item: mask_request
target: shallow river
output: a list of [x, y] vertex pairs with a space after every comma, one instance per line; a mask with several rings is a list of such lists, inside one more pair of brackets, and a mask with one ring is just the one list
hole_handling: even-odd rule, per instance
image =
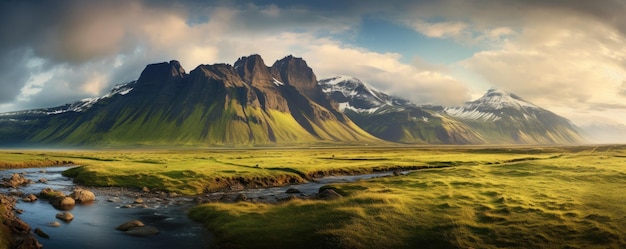
[[[120, 208], [121, 205], [132, 203], [133, 199], [129, 197], [120, 196], [120, 202], [108, 202], [107, 199], [111, 197], [96, 194], [96, 200], [93, 204], [87, 205], [77, 204], [70, 212], [76, 217], [71, 222], [66, 223], [55, 218], [56, 214], [61, 211], [57, 210], [46, 200], [39, 200], [31, 203], [19, 201], [15, 208], [24, 210], [23, 214], [19, 215], [21, 219], [28, 223], [33, 229], [39, 227], [50, 236], [50, 239], [38, 238], [45, 248], [208, 248], [211, 243], [211, 234], [200, 224], [189, 219], [186, 214], [191, 201], [189, 200], [187, 205], [151, 205], [147, 208]], [[74, 186], [70, 178], [62, 176], [61, 172], [70, 167], [55, 167], [53, 168], [34, 168], [0, 171], [3, 178], [11, 174], [25, 172], [25, 177], [34, 181], [43, 178], [48, 179], [47, 183], [36, 183], [21, 187], [17, 189], [25, 194], [33, 193], [37, 194], [44, 188], [49, 187], [69, 194]], [[161, 232], [157, 235], [146, 237], [133, 237], [116, 230], [115, 227], [123, 223], [135, 219], [140, 220], [148, 226], [154, 226]], [[55, 221], [61, 222], [61, 227], [50, 227], [46, 224]], [[7, 188], [0, 191], [7, 192]]]
[[[192, 206], [192, 199], [184, 197], [170, 199], [170, 205], [155, 201], [147, 202], [147, 208], [119, 208], [133, 202], [135, 198], [119, 195], [119, 202], [110, 202], [106, 200], [113, 198], [96, 190], [96, 201], [91, 204], [85, 205], [77, 204], [70, 212], [76, 217], [71, 222], [66, 223], [56, 219], [55, 215], [61, 211], [57, 210], [46, 200], [39, 200], [31, 203], [18, 201], [16, 208], [24, 210], [23, 214], [19, 215], [21, 219], [28, 223], [33, 229], [40, 228], [49, 235], [51, 239], [38, 238], [45, 248], [209, 248], [212, 242], [212, 236], [202, 225], [191, 220], [187, 216], [187, 209]], [[290, 188], [298, 189], [303, 197], [316, 194], [320, 187], [329, 183], [350, 182], [382, 176], [390, 175], [390, 172], [380, 173], [351, 176], [330, 176], [305, 184], [263, 189], [252, 189], [226, 193], [222, 192], [208, 194], [209, 197], [240, 194], [244, 194], [250, 199], [279, 199], [290, 196], [284, 192]], [[70, 178], [62, 176], [61, 172], [71, 167], [52, 167], [48, 168], [32, 168], [0, 171], [0, 177], [7, 177], [14, 173], [22, 173], [27, 178], [36, 182], [20, 188], [17, 190], [26, 194], [37, 194], [44, 188], [51, 188], [69, 194], [75, 186]], [[135, 219], [139, 220], [148, 226], [154, 226], [161, 232], [157, 235], [146, 237], [135, 237], [127, 235], [114, 229], [120, 224]], [[46, 224], [56, 221], [61, 222], [61, 227], [51, 227]], [[13, 191], [5, 188], [0, 188], [0, 192], [7, 193]], [[40, 178], [44, 178], [48, 181], [44, 183], [37, 182]]]

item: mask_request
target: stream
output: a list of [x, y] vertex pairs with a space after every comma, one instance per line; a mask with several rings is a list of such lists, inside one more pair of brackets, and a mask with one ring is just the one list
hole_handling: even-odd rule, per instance
[[[90, 204], [77, 204], [70, 212], [76, 217], [70, 222], [64, 222], [55, 218], [56, 214], [60, 212], [45, 200], [40, 199], [33, 202], [18, 201], [16, 208], [24, 211], [18, 216], [30, 225], [32, 229], [39, 228], [49, 235], [50, 239], [36, 237], [45, 248], [210, 248], [214, 236], [199, 223], [190, 220], [187, 216], [187, 210], [194, 205], [192, 197], [158, 198], [145, 198], [145, 206], [138, 208], [121, 208], [125, 205], [132, 204], [135, 198], [126, 193], [116, 194], [109, 191], [100, 191], [96, 188], [91, 190], [96, 194], [96, 201]], [[293, 195], [305, 197], [316, 195], [320, 187], [331, 183], [352, 182], [364, 179], [368, 179], [393, 174], [390, 172], [347, 176], [329, 176], [304, 184], [262, 189], [247, 189], [238, 191], [209, 193], [204, 197], [214, 200], [230, 196], [231, 200], [236, 195], [244, 194], [249, 200], [263, 200], [278, 201], [291, 195], [286, 193], [287, 189], [293, 188], [301, 192]], [[43, 188], [51, 188], [69, 194], [75, 186], [71, 179], [60, 174], [71, 167], [48, 167], [46, 168], [35, 168], [4, 170], [0, 170], [0, 177], [5, 178], [14, 173], [18, 173], [35, 182], [15, 189], [0, 188], [0, 192], [8, 194], [17, 190], [25, 195], [32, 193], [38, 195]], [[145, 237], [136, 237], [127, 235], [120, 231], [114, 230], [118, 225], [134, 219], [142, 221], [147, 226], [154, 226], [161, 232], [156, 235]], [[61, 223], [61, 227], [51, 227], [46, 224], [56, 221]], [[47, 179], [47, 183], [37, 182], [41, 178]]]

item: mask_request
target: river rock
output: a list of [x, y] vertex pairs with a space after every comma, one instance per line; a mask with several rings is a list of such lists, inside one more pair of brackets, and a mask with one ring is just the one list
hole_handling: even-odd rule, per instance
[[72, 221], [74, 219], [74, 215], [68, 212], [57, 213], [56, 218], [57, 218], [66, 222]]
[[61, 225], [59, 222], [55, 221], [54, 222], [50, 222], [46, 224], [47, 226], [52, 227], [60, 227]]
[[288, 197], [278, 199], [278, 201], [285, 202], [299, 199], [301, 198], [296, 197], [298, 196], [292, 195], [291, 195], [287, 196]]
[[30, 231], [30, 226], [26, 223], [20, 219], [13, 219], [6, 222], [8, 223], [8, 224], [14, 232], [20, 233], [21, 232], [26, 232]]
[[288, 188], [290, 189], [287, 189], [285, 193], [292, 194], [301, 193], [301, 191], [297, 189], [293, 188]]
[[5, 241], [0, 241], [0, 244], [8, 248], [32, 249], [36, 249], [44, 247], [36, 240], [33, 233], [30, 233], [30, 226], [24, 222], [12, 212], [9, 211], [14, 209], [15, 199], [0, 193], [0, 220], [3, 220], [0, 224], [1, 233], [5, 233], [14, 239], [13, 243], [7, 245]]
[[42, 189], [39, 195], [40, 198], [45, 199], [54, 199], [60, 197], [65, 197], [65, 195], [63, 192], [59, 191], [49, 188], [46, 188]]
[[37, 181], [40, 183], [47, 183], [48, 181], [48, 180], [44, 178], [41, 178]]
[[25, 185], [32, 183], [32, 180], [25, 178], [23, 175], [15, 173], [11, 175], [11, 177], [3, 179], [3, 180], [0, 184], [5, 187], [8, 187], [17, 188], [18, 186]]
[[126, 234], [134, 236], [142, 236], [140, 237], [146, 236], [155, 235], [159, 233], [159, 231], [157, 228], [150, 226], [146, 226], [142, 227], [137, 227], [129, 230], [125, 232]]
[[32, 202], [37, 200], [38, 199], [37, 196], [34, 195], [34, 194], [30, 194], [28, 195], [22, 199], [22, 201], [27, 202]]
[[122, 200], [118, 197], [112, 197], [106, 200], [109, 202], [111, 202], [116, 203], [121, 201]]
[[34, 231], [34, 233], [43, 238], [49, 239], [50, 237], [49, 235], [44, 232], [39, 228], [36, 228]]
[[245, 195], [241, 193], [237, 195], [235, 199], [235, 201], [239, 202], [240, 201], [244, 201], [248, 200], [248, 197]]
[[168, 195], [169, 198], [174, 198], [178, 197], [178, 194], [175, 192], [170, 192]]
[[147, 193], [151, 191], [150, 190], [148, 187], [144, 186], [142, 189], [142, 191]]
[[117, 230], [124, 231], [128, 231], [132, 229], [146, 226], [141, 221], [137, 220], [131, 220], [133, 221], [129, 221], [120, 225], [115, 228]]
[[85, 189], [77, 188], [70, 195], [70, 197], [74, 199], [76, 202], [80, 203], [84, 203], [91, 202], [95, 201], [95, 195], [94, 193], [90, 191]]
[[136, 198], [138, 199], [135, 199], [133, 203], [136, 204], [143, 204], [144, 202], [145, 201], [141, 198]]
[[20, 197], [24, 196], [24, 193], [23, 192], [16, 189], [11, 189], [8, 194], [11, 196]]
[[327, 200], [331, 200], [341, 198], [342, 196], [338, 193], [331, 189], [325, 189], [320, 193], [316, 196], [320, 199]]
[[50, 200], [50, 202], [55, 208], [56, 208], [60, 210], [69, 210], [73, 208], [75, 204], [75, 200], [69, 197], [60, 197]]

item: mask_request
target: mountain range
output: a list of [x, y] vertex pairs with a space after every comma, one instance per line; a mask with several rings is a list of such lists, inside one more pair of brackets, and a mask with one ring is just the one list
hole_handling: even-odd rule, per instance
[[568, 120], [523, 100], [516, 95], [493, 89], [481, 98], [459, 107], [419, 106], [404, 99], [388, 95], [353, 77], [339, 76], [318, 81], [313, 71], [302, 58], [287, 56], [268, 67], [258, 54], [239, 58], [232, 66], [227, 64], [200, 65], [187, 73], [176, 60], [147, 65], [137, 80], [116, 86], [105, 96], [83, 100], [57, 107], [5, 113], [0, 113], [0, 146], [45, 146], [54, 145], [77, 146], [187, 145], [192, 146], [223, 145], [281, 145], [318, 143], [375, 144], [394, 142], [424, 144], [569, 144], [583, 141], [576, 129]]
[[320, 80], [320, 84], [329, 97], [338, 102], [341, 110], [358, 125], [373, 135], [387, 141], [410, 143], [445, 144], [570, 144], [581, 143], [585, 140], [580, 135], [577, 128], [568, 120], [549, 111], [524, 100], [517, 95], [496, 89], [491, 89], [482, 97], [458, 107], [426, 106], [418, 106], [406, 100], [388, 95], [377, 90], [356, 78], [345, 76], [338, 76], [332, 78]]

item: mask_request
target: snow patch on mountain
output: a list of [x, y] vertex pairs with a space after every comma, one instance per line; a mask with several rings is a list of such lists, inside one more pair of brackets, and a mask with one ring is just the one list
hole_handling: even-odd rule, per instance
[[[468, 102], [464, 105], [460, 107], [450, 107], [444, 108], [444, 112], [452, 116], [464, 119], [475, 120], [496, 121], [501, 119], [505, 113], [507, 109], [514, 109], [518, 111], [531, 110], [536, 110], [541, 108], [515, 95], [502, 90], [491, 88], [487, 93], [477, 100]], [[528, 120], [532, 117], [523, 112], [523, 117]]]
[[342, 112], [346, 111], [344, 110], [349, 110], [360, 113], [366, 113], [370, 114], [375, 112], [379, 110], [380, 108], [381, 107], [376, 107], [367, 109], [363, 109], [355, 107], [350, 105], [349, 102], [342, 102], [344, 103], [339, 103], [339, 110]]
[[495, 110], [497, 110], [509, 107], [514, 108], [518, 110], [525, 108], [540, 108], [535, 105], [526, 101], [515, 95], [504, 91], [499, 89], [492, 88], [488, 90], [486, 94], [478, 100], [471, 102], [470, 106], [478, 106], [489, 107]]
[[[382, 92], [376, 89], [356, 78], [349, 76], [339, 75], [332, 78], [326, 79], [325, 82], [326, 87], [322, 88], [324, 92], [328, 92], [337, 91], [342, 93], [345, 97], [352, 96], [361, 94], [360, 97], [368, 95], [374, 97], [378, 101], [391, 105], [391, 102], [383, 100]], [[358, 87], [362, 87], [367, 91], [363, 93], [357, 92]]]
[[463, 119], [476, 120], [483, 120], [496, 121], [500, 119], [502, 118], [496, 115], [497, 114], [487, 112], [483, 112], [476, 110], [467, 110], [463, 108], [444, 108], [445, 112], [450, 115], [456, 117]]
[[277, 86], [283, 86], [284, 84], [285, 83], [281, 82], [274, 78], [272, 78], [273, 85], [274, 84]]
[[330, 78], [320, 80], [318, 83], [321, 87], [323, 92], [330, 96], [338, 102], [343, 103], [343, 110], [348, 109], [357, 112], [372, 113], [380, 110], [384, 110], [390, 107], [413, 106], [415, 105], [406, 100], [390, 96], [385, 93], [380, 91], [364, 82], [354, 77], [342, 75], [338, 75]]
[[136, 81], [133, 81], [128, 83], [116, 85], [112, 89], [109, 93], [103, 96], [95, 98], [86, 98], [76, 102], [63, 105], [55, 108], [39, 109], [30, 110], [14, 112], [0, 113], [0, 116], [30, 115], [54, 115], [63, 113], [68, 112], [82, 112], [88, 109], [101, 100], [106, 99], [112, 97], [116, 95], [125, 95], [129, 93], [133, 90], [134, 85]]

